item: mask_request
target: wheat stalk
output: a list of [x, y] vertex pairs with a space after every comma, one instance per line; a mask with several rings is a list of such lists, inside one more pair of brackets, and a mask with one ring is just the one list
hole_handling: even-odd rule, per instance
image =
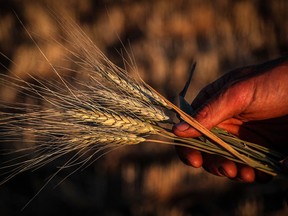
[[[178, 145], [196, 149], [213, 154], [217, 154], [240, 163], [244, 163], [269, 174], [274, 175], [281, 173], [280, 161], [284, 156], [261, 146], [241, 140], [222, 130], [218, 129], [208, 130], [186, 113], [157, 92], [142, 80], [137, 81], [133, 78], [129, 77], [127, 72], [112, 63], [97, 47], [78, 26], [71, 21], [60, 18], [57, 20], [66, 34], [69, 42], [75, 47], [75, 51], [68, 50], [78, 67], [82, 69], [82, 73], [88, 75], [88, 80], [80, 80], [71, 84], [62, 76], [57, 68], [50, 63], [31, 35], [27, 32], [51, 67], [57, 76], [58, 80], [48, 81], [42, 81], [30, 75], [33, 83], [25, 81], [18, 77], [8, 77], [1, 74], [0, 81], [5, 85], [18, 87], [21, 91], [46, 104], [44, 109], [39, 105], [17, 104], [7, 105], [1, 104], [0, 121], [0, 137], [6, 143], [14, 143], [21, 140], [27, 147], [17, 153], [33, 150], [34, 158], [23, 160], [17, 157], [1, 168], [7, 170], [8, 176], [1, 182], [3, 183], [20, 173], [30, 169], [36, 169], [58, 158], [73, 152], [75, 154], [58, 170], [77, 165], [81, 167], [86, 166], [103, 155], [122, 146], [136, 144], [146, 141], [171, 145]], [[191, 139], [176, 137], [171, 131], [171, 125], [176, 123], [167, 116], [173, 112], [204, 135], [198, 139]], [[166, 139], [152, 139], [150, 135], [157, 135]], [[84, 159], [88, 152], [93, 152]], [[12, 108], [13, 112], [9, 112]]]

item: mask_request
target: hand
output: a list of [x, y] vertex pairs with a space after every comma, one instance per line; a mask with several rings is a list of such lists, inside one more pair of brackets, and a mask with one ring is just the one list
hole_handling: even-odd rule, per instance
[[[209, 130], [215, 126], [222, 128], [244, 140], [270, 147], [288, 155], [288, 57], [284, 57], [259, 65], [247, 67], [235, 70], [225, 75], [203, 89], [192, 103], [193, 110], [196, 110], [194, 118]], [[239, 164], [219, 156], [206, 154], [192, 149], [181, 147], [177, 147], [177, 151], [181, 159], [187, 164], [197, 168], [203, 166], [204, 169], [213, 174], [220, 176], [225, 176], [232, 179], [237, 179], [245, 182], [264, 181], [271, 177], [246, 165]], [[173, 127], [173, 132], [177, 135], [183, 137], [196, 137], [201, 134], [186, 123], [182, 122]]]

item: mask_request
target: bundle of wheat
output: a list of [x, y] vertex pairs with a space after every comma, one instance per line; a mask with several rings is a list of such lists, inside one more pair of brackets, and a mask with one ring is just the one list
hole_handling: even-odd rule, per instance
[[[52, 82], [44, 81], [31, 76], [32, 82], [27, 82], [18, 77], [1, 75], [2, 84], [18, 86], [23, 93], [39, 98], [48, 105], [43, 108], [39, 105], [17, 104], [1, 104], [0, 132], [1, 140], [6, 143], [16, 141], [25, 143], [28, 148], [21, 150], [24, 152], [32, 150], [33, 157], [21, 161], [21, 158], [16, 158], [5, 165], [2, 169], [8, 169], [8, 174], [3, 183], [20, 173], [30, 169], [36, 169], [70, 152], [76, 152], [69, 160], [59, 168], [58, 172], [67, 167], [77, 165], [81, 168], [88, 165], [103, 155], [122, 146], [141, 143], [147, 141], [164, 144], [185, 146], [225, 157], [237, 162], [246, 164], [269, 174], [274, 175], [282, 173], [280, 162], [285, 156], [266, 148], [240, 139], [218, 128], [208, 130], [196, 121], [187, 113], [169, 101], [142, 80], [131, 78], [126, 71], [113, 64], [97, 47], [79, 27], [70, 20], [60, 18], [56, 20], [61, 26], [67, 37], [66, 40], [74, 46], [76, 51], [68, 50], [74, 61], [81, 70], [88, 78], [84, 80], [78, 80], [71, 84], [60, 72], [57, 67], [52, 65], [38, 46], [28, 31], [27, 32], [51, 67], [58, 79]], [[181, 138], [176, 136], [171, 132], [171, 128], [176, 122], [170, 115], [175, 114], [202, 133], [202, 137], [195, 139]], [[88, 152], [92, 152], [86, 159], [82, 159]], [[155, 135], [166, 139], [155, 139]], [[182, 103], [186, 102], [182, 98]]]

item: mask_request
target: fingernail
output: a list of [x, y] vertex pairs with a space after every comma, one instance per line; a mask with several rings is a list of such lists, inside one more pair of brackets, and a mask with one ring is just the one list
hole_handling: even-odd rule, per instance
[[183, 132], [190, 128], [190, 125], [185, 122], [180, 122], [180, 123], [176, 125], [177, 130]]

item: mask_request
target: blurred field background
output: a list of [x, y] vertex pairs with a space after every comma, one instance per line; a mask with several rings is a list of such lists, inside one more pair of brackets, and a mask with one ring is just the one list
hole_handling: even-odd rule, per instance
[[[95, 1], [89, 0], [74, 1], [42, 0], [5, 1], [1, 0], [0, 5], [0, 52], [7, 57], [0, 55], [1, 73], [13, 73], [28, 80], [27, 73], [51, 79], [51, 68], [43, 58], [17, 19], [13, 11], [17, 14], [29, 31], [36, 35], [35, 39], [52, 64], [70, 67], [74, 64], [64, 60], [67, 53], [50, 38], [60, 39], [61, 32], [56, 22], [51, 17], [51, 10], [60, 14], [66, 13], [81, 26], [103, 52], [117, 65], [124, 66], [120, 54], [124, 46], [135, 60], [139, 74], [146, 81], [171, 100], [177, 102], [176, 98], [187, 77], [187, 73], [193, 61], [197, 61], [197, 66], [188, 97], [190, 102], [200, 89], [224, 73], [236, 67], [258, 63], [286, 54], [288, 50], [288, 0], [234, 0], [154, 0], [142, 1], [124, 0], [120, 1], [104, 0]], [[287, 197], [288, 181], [284, 179], [275, 179], [267, 184], [245, 184], [233, 182], [220, 177], [215, 177], [201, 170], [188, 167], [179, 161], [173, 147], [161, 146], [149, 143], [125, 148], [107, 155], [88, 168], [71, 176], [59, 185], [56, 184], [73, 170], [60, 174], [21, 212], [20, 210], [40, 189], [50, 175], [56, 170], [54, 163], [35, 172], [26, 172], [0, 187], [0, 215], [103, 215], [107, 216], [150, 215], [182, 216], [195, 215], [288, 215]], [[1, 100], [17, 102], [19, 98], [18, 93], [1, 87], [0, 92]], [[124, 57], [128, 57], [124, 50]]]

